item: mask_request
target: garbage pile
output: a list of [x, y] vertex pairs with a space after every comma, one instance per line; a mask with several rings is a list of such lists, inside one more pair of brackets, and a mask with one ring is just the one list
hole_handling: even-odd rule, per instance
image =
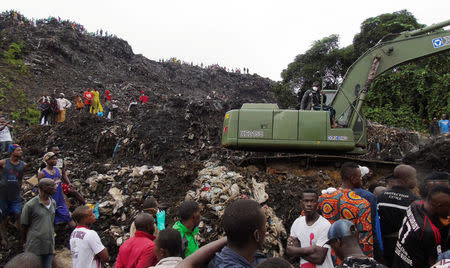
[[265, 190], [267, 182], [259, 182], [254, 178], [247, 178], [236, 172], [230, 171], [227, 167], [218, 165], [218, 162], [208, 162], [205, 163], [205, 168], [198, 172], [198, 176], [193, 184], [196, 189], [188, 191], [185, 198], [187, 200], [194, 200], [200, 203], [203, 207], [202, 214], [202, 220], [200, 224], [199, 241], [201, 243], [214, 240], [225, 235], [219, 223], [228, 204], [233, 201], [240, 198], [249, 198], [254, 200], [261, 204], [265, 211], [267, 219], [267, 234], [264, 244], [264, 253], [274, 256], [283, 256], [284, 250], [282, 239], [286, 239], [287, 234], [282, 221], [277, 216], [272, 208], [265, 204], [269, 197]]
[[404, 159], [404, 163], [413, 164], [418, 167], [425, 172], [428, 171], [443, 171], [450, 172], [450, 134], [448, 133], [429, 140], [429, 141], [425, 146], [416, 152], [412, 152], [406, 155]]
[[[94, 206], [94, 212], [98, 218], [93, 228], [98, 231], [101, 238], [105, 245], [111, 253], [117, 252], [121, 244], [129, 238], [129, 229], [135, 217], [141, 211], [141, 205], [145, 198], [156, 193], [160, 182], [160, 177], [165, 177], [164, 169], [160, 166], [150, 166], [146, 165], [133, 167], [127, 166], [114, 168], [108, 165], [111, 169], [105, 174], [101, 174], [93, 170], [89, 177], [84, 180], [74, 180], [73, 185], [84, 197], [88, 205]], [[24, 195], [25, 200], [29, 199], [34, 195], [33, 188], [38, 183], [35, 176], [26, 181], [23, 185]], [[61, 245], [65, 244], [63, 240], [67, 238], [67, 230], [63, 230], [64, 235], [57, 236], [57, 244]], [[78, 203], [74, 199], [67, 197], [67, 203], [73, 206]]]
[[363, 157], [371, 159], [381, 159], [387, 161], [400, 161], [409, 153], [419, 151], [426, 143], [429, 139], [429, 137], [416, 131], [412, 131], [401, 128], [387, 126], [376, 123], [370, 123], [367, 131], [368, 143], [368, 148], [369, 152]]

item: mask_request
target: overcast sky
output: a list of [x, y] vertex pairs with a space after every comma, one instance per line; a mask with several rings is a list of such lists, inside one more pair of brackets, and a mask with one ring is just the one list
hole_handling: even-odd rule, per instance
[[224, 1], [208, 0], [130, 0], [124, 1], [108, 0], [77, 0], [73, 1], [61, 0], [1, 0], [0, 7], [4, 10], [16, 9], [28, 18], [42, 18], [53, 16], [78, 22], [92, 32], [103, 29], [127, 41], [132, 46], [134, 53], [143, 55], [152, 60], [175, 57], [188, 62], [211, 64], [218, 64], [229, 68], [246, 67], [253, 73], [276, 80], [280, 80], [280, 74], [295, 57], [309, 49], [314, 41], [333, 34], [339, 34], [341, 47], [351, 44], [353, 36], [358, 33], [363, 20], [382, 14], [407, 9], [417, 18], [419, 23], [423, 23], [428, 25], [450, 19], [450, 1], [446, 0], [421, 1], [415, 0], [381, 0], [375, 1], [355, 0], [311, 0], [307, 1], [297, 0], [292, 1], [282, 0], [275, 1], [257, 0], [228, 0]]

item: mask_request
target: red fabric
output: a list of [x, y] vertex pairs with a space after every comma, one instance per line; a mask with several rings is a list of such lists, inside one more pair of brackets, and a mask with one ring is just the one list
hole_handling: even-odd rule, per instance
[[105, 94], [105, 98], [110, 101], [111, 101], [111, 94], [110, 96], [108, 92]]
[[92, 103], [93, 94], [89, 91], [85, 91], [83, 95], [83, 97], [85, 100], [85, 104], [87, 105], [91, 105]]
[[69, 193], [69, 189], [70, 189], [68, 185], [64, 183], [62, 183], [62, 187], [63, 193], [67, 195]]
[[139, 101], [143, 103], [147, 103], [148, 101], [148, 96], [144, 95], [142, 95], [139, 97]]
[[154, 252], [155, 245], [153, 241], [156, 237], [148, 234], [142, 231], [136, 231], [135, 236], [129, 239], [120, 247], [118, 256], [116, 262], [115, 268], [146, 268], [150, 266], [155, 266], [158, 261], [156, 256]]

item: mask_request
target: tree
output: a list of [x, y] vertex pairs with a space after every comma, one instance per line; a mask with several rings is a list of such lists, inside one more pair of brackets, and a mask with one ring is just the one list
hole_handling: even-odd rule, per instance
[[358, 57], [370, 48], [376, 45], [381, 39], [388, 40], [397, 34], [405, 31], [409, 31], [423, 27], [424, 25], [418, 23], [415, 17], [411, 13], [406, 10], [402, 10], [397, 12], [382, 14], [376, 17], [366, 19], [361, 25], [361, 32], [355, 35], [353, 42], [355, 53]]

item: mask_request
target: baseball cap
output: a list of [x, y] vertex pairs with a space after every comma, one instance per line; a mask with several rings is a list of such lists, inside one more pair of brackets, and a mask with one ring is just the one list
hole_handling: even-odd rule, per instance
[[355, 225], [350, 221], [341, 219], [333, 223], [330, 228], [328, 232], [328, 240], [325, 244], [329, 244], [332, 240], [341, 238], [354, 235], [357, 231]]
[[361, 171], [361, 177], [363, 177], [368, 174], [369, 174], [370, 171], [368, 167], [364, 166], [359, 166], [359, 167]]

